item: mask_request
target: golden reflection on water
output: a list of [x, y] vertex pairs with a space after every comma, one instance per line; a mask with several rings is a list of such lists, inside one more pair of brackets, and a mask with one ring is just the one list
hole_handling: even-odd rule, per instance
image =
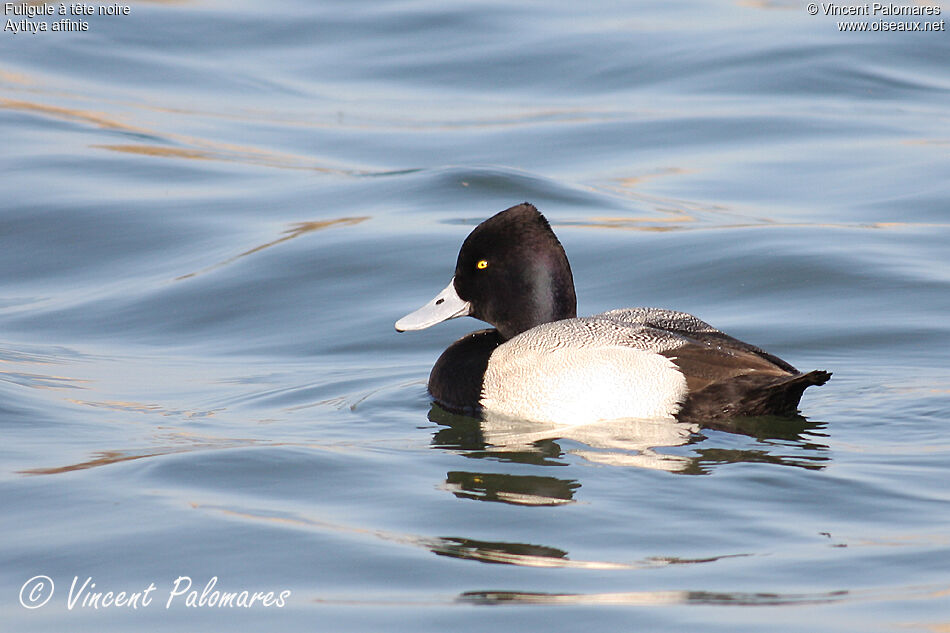
[[950, 145], [950, 137], [945, 139], [913, 139], [901, 141], [904, 145], [923, 145], [927, 146], [932, 145]]
[[619, 178], [615, 180], [617, 187], [625, 189], [632, 189], [637, 187], [643, 183], [648, 181], [671, 176], [679, 176], [694, 173], [694, 170], [675, 167], [670, 167], [639, 175]]
[[25, 75], [0, 69], [0, 81], [22, 85], [26, 86], [34, 83], [32, 79]]
[[27, 111], [59, 119], [95, 125], [101, 128], [143, 134], [151, 134], [148, 129], [127, 125], [109, 117], [103, 113], [98, 112], [46, 105], [38, 103], [0, 98], [0, 108]]
[[898, 230], [906, 228], [950, 228], [950, 223], [930, 222], [910, 222], [888, 221], [850, 223], [814, 222], [781, 222], [764, 219], [757, 221], [702, 223], [697, 215], [687, 213], [683, 210], [665, 209], [656, 209], [662, 213], [668, 213], [668, 217], [593, 217], [577, 222], [572, 222], [569, 226], [599, 229], [628, 230], [650, 232], [751, 229], [820, 228], [854, 230]]
[[154, 457], [207, 450], [235, 448], [265, 444], [269, 446], [281, 446], [261, 440], [242, 438], [220, 438], [195, 435], [183, 432], [166, 433], [164, 445], [147, 449], [109, 450], [94, 452], [91, 458], [77, 463], [54, 467], [43, 467], [20, 470], [17, 474], [28, 475], [53, 475], [82, 470], [124, 462]]
[[201, 146], [203, 148], [178, 148], [159, 145], [127, 144], [112, 144], [92, 145], [91, 147], [124, 153], [166, 158], [177, 158], [197, 160], [212, 160], [285, 169], [305, 170], [342, 175], [350, 175], [368, 172], [337, 169], [321, 166], [308, 157], [220, 143], [213, 143], [191, 137], [177, 137], [193, 145]]
[[[760, 228], [812, 228], [816, 227], [836, 229], [899, 229], [907, 227], [918, 228], [922, 227], [949, 228], [950, 223], [888, 221], [849, 223], [811, 222], [781, 222], [766, 216], [753, 217], [748, 210], [737, 210], [721, 204], [708, 203], [642, 193], [637, 189], [649, 180], [687, 175], [694, 171], [676, 167], [671, 167], [641, 174], [614, 178], [591, 187], [594, 192], [605, 192], [629, 199], [656, 212], [657, 216], [595, 216], [576, 222], [571, 222], [570, 226], [605, 229], [659, 232], [694, 230], [726, 230]], [[934, 144], [944, 142], [939, 140], [921, 141]]]
[[88, 401], [73, 399], [68, 399], [70, 403], [96, 408], [101, 408], [124, 412], [155, 413], [165, 416], [181, 417], [186, 419], [205, 418], [213, 416], [224, 408], [204, 411], [196, 411], [184, 409], [170, 409], [157, 404], [149, 404], [126, 401]]
[[21, 372], [0, 370], [0, 380], [13, 383], [19, 385], [39, 389], [85, 389], [89, 388], [78, 383], [87, 383], [91, 381], [86, 380], [62, 376], [27, 373]]
[[[378, 170], [349, 168], [330, 165], [310, 156], [215, 141], [187, 135], [164, 132], [123, 120], [103, 111], [65, 107], [32, 100], [0, 98], [0, 108], [25, 111], [43, 116], [158, 140], [153, 143], [94, 144], [89, 147], [113, 152], [165, 159], [226, 162], [283, 169], [302, 170], [345, 176], [362, 176], [383, 173]], [[882, 222], [849, 224], [817, 222], [796, 223], [778, 222], [768, 217], [750, 217], [749, 213], [721, 205], [640, 193], [637, 189], [647, 181], [686, 175], [690, 170], [675, 166], [644, 173], [619, 177], [591, 186], [592, 191], [619, 195], [652, 209], [657, 215], [587, 217], [573, 226], [656, 232], [691, 230], [804, 227], [892, 229], [906, 226], [949, 227], [950, 223], [926, 223]], [[531, 112], [467, 123], [468, 127], [491, 127], [501, 125], [525, 125], [536, 119], [548, 121], [552, 118], [576, 124], [583, 111], [570, 110], [563, 112]], [[0, 81], [35, 96], [90, 101], [90, 97], [79, 94], [63, 94], [38, 87], [33, 79], [23, 74], [0, 70]], [[150, 104], [120, 103], [125, 108], [190, 116], [233, 118], [247, 115], [230, 115], [224, 112], [203, 112]], [[461, 126], [430, 121], [392, 123], [379, 119], [378, 128], [393, 127], [406, 130]], [[946, 144], [947, 139], [914, 139], [903, 142], [918, 145]], [[282, 124], [319, 126], [317, 122], [304, 120], [289, 122], [281, 118]], [[264, 120], [272, 120], [273, 116], [263, 113]]]
[[169, 449], [137, 454], [121, 451], [102, 451], [94, 453], [94, 457], [84, 462], [57, 467], [27, 469], [18, 471], [18, 474], [29, 475], [52, 475], [81, 470], [128, 461], [186, 451], [184, 449]]
[[[289, 126], [307, 127], [344, 126], [341, 112], [331, 124], [309, 118], [300, 118], [288, 113], [231, 113], [223, 111], [202, 111], [165, 105], [145, 104], [132, 101], [111, 101], [78, 93], [66, 93], [45, 88], [32, 78], [24, 74], [0, 70], [0, 82], [32, 96], [33, 100], [0, 98], [0, 108], [24, 111], [51, 118], [157, 139], [155, 143], [92, 144], [93, 148], [122, 153], [169, 159], [212, 160], [283, 169], [304, 170], [343, 176], [361, 176], [387, 173], [376, 169], [335, 166], [311, 156], [220, 142], [172, 132], [166, 132], [127, 122], [103, 111], [67, 107], [45, 103], [35, 99], [94, 101], [106, 106], [112, 105], [137, 111], [168, 113], [181, 116], [261, 121]], [[537, 123], [565, 122], [571, 124], [583, 123], [589, 119], [609, 118], [611, 114], [579, 109], [531, 110], [510, 114], [482, 117], [473, 120], [444, 122], [426, 118], [392, 120], [382, 116], [345, 125], [362, 129], [428, 132], [432, 130], [523, 126]]]
[[899, 534], [876, 538], [865, 537], [854, 541], [847, 542], [846, 547], [947, 547], [950, 543], [950, 534], [944, 534]]
[[232, 263], [242, 258], [279, 244], [312, 232], [336, 226], [353, 226], [370, 219], [369, 215], [358, 217], [347, 217], [328, 220], [312, 221], [294, 223], [291, 228], [283, 232], [283, 237], [267, 242], [200, 270], [176, 277], [175, 281], [187, 279], [215, 270]]
[[214, 155], [210, 152], [203, 150], [166, 147], [149, 145], [96, 145], [95, 147], [121, 152], [144, 155], [174, 158], [181, 158], [199, 160], [212, 160], [220, 157]]
[[[95, 144], [90, 147], [123, 153], [165, 158], [196, 160], [214, 160], [285, 169], [306, 170], [338, 175], [366, 175], [374, 172], [367, 170], [358, 170], [327, 166], [316, 161], [313, 157], [208, 140], [182, 134], [164, 133], [145, 127], [125, 123], [110, 115], [102, 112], [56, 106], [30, 101], [0, 98], [0, 108], [24, 111], [61, 120], [96, 126], [105, 129], [162, 139], [166, 144]], [[0, 81], [8, 81], [10, 77], [18, 79], [14, 83], [27, 84], [30, 78], [0, 72]], [[175, 111], [186, 115], [188, 111]], [[150, 108], [157, 111], [162, 108]]]

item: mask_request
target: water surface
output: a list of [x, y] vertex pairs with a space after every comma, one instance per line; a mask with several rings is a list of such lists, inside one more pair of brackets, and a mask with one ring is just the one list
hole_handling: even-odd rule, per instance
[[[0, 618], [16, 631], [168, 630], [207, 628], [357, 631], [575, 630], [592, 624], [657, 631], [941, 631], [950, 627], [950, 324], [950, 71], [947, 33], [839, 33], [834, 21], [790, 2], [593, 3], [588, 5], [286, 2], [135, 3], [128, 16], [89, 19], [84, 33], [0, 34], [0, 168], [5, 186], [0, 211], [0, 527]], [[560, 430], [452, 416], [429, 403], [424, 380], [442, 348], [480, 323], [464, 318], [421, 332], [397, 335], [391, 324], [445, 286], [464, 235], [483, 218], [528, 199], [546, 213], [570, 256], [582, 314], [638, 304], [685, 310], [804, 369], [833, 370], [834, 379], [804, 396], [802, 420], [747, 419], [726, 430], [649, 424]], [[284, 607], [187, 607], [185, 593], [164, 608], [176, 580], [184, 575], [197, 591], [291, 591]], [[137, 609], [66, 604], [72, 579], [92, 578], [99, 591], [143, 592], [154, 582], [154, 603]], [[21, 607], [20, 590], [38, 574], [56, 583], [53, 598], [35, 611]]]

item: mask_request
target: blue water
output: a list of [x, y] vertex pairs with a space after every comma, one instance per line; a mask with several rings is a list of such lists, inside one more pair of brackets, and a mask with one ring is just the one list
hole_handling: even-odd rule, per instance
[[[287, 2], [134, 3], [128, 16], [86, 17], [87, 31], [0, 35], [0, 431], [0, 621], [8, 631], [242, 630], [357, 631], [610, 630], [684, 631], [945, 631], [950, 625], [950, 42], [945, 32], [840, 33], [832, 16], [810, 16], [798, 2], [561, 3]], [[422, 332], [396, 334], [392, 323], [445, 287], [464, 235], [483, 218], [527, 199], [546, 213], [570, 256], [583, 315], [637, 304], [685, 310], [804, 369], [832, 370], [833, 380], [803, 397], [803, 420], [748, 420], [731, 432], [662, 426], [554, 430], [454, 417], [431, 406], [424, 389], [429, 368], [445, 346], [480, 323], [462, 318]], [[210, 607], [212, 592], [273, 592], [270, 606]], [[139, 594], [137, 607], [93, 605], [92, 592]], [[72, 582], [97, 585], [69, 601]]]

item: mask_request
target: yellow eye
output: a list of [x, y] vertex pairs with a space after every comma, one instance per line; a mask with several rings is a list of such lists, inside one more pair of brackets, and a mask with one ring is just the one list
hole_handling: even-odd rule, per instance
[[476, 265], [476, 269], [482, 270], [488, 267], [488, 261], [483, 259], [484, 260], [479, 260]]

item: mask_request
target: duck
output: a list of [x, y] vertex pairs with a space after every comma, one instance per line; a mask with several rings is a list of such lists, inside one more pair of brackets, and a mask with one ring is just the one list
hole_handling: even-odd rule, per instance
[[577, 317], [575, 286], [566, 253], [546, 218], [527, 201], [500, 212], [475, 227], [461, 245], [453, 278], [431, 301], [395, 322], [397, 332], [424, 329], [449, 319], [471, 316], [493, 326], [470, 333], [450, 345], [433, 364], [426, 387], [434, 402], [448, 411], [476, 416], [487, 413], [523, 420], [572, 425], [627, 418], [667, 419], [700, 424], [748, 416], [795, 416], [805, 388], [825, 384], [832, 375], [823, 369], [804, 372], [760, 348], [728, 335], [689, 313], [657, 308], [624, 308], [585, 317]]

